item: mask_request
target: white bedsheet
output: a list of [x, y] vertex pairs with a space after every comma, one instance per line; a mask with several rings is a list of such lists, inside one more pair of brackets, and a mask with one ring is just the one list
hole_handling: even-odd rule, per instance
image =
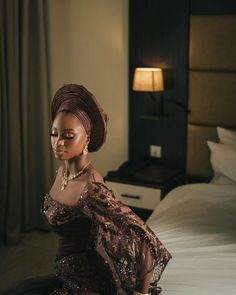
[[216, 295], [220, 294], [229, 295], [236, 295], [236, 184], [191, 184], [178, 187], [170, 192], [155, 210], [147, 222], [167, 248], [171, 253], [173, 257], [168, 264], [164, 272], [160, 281], [163, 295], [190, 295], [194, 294], [201, 295], [209, 294]]

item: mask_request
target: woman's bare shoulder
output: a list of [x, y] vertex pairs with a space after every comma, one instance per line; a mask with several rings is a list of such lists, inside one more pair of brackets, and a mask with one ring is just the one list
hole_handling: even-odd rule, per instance
[[90, 181], [95, 182], [103, 183], [104, 185], [104, 180], [102, 175], [93, 167], [91, 167], [89, 171], [89, 175]]
[[98, 192], [103, 193], [108, 191], [109, 189], [106, 185], [104, 181], [103, 177], [100, 172], [97, 171], [94, 167], [90, 167], [87, 171], [86, 176], [83, 180], [83, 193], [85, 194], [89, 193], [88, 194], [92, 192], [93, 194], [96, 190], [97, 194]]
[[86, 173], [82, 174], [80, 177], [76, 178], [73, 182], [73, 186], [71, 186], [71, 188], [78, 198], [82, 194], [89, 190], [90, 191], [100, 184], [103, 185], [105, 185], [102, 175], [93, 167], [88, 168], [90, 169], [86, 169]]

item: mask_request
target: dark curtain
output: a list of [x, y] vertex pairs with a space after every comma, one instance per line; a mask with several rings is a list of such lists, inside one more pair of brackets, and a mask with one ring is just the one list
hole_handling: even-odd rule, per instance
[[49, 114], [50, 99], [49, 94], [49, 78], [47, 40], [47, 27], [46, 0], [0, 0], [0, 91], [0, 169], [1, 173], [0, 182], [0, 241], [9, 244], [14, 244], [19, 241], [21, 232], [36, 228], [44, 229], [48, 227], [44, 222], [40, 213], [40, 208], [42, 197], [48, 190], [52, 181], [53, 169], [53, 163], [50, 149], [49, 134], [50, 123]]

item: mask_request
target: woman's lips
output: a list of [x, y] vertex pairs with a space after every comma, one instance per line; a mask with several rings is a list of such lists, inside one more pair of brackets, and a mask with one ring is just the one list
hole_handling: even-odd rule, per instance
[[58, 150], [54, 149], [54, 152], [57, 154], [62, 154], [66, 152], [65, 150]]

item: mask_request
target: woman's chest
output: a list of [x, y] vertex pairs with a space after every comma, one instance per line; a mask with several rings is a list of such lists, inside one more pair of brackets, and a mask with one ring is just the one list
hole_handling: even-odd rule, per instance
[[73, 205], [69, 205], [61, 203], [54, 199], [48, 194], [43, 198], [42, 210], [44, 215], [48, 222], [52, 225], [58, 225], [66, 223], [77, 218], [81, 218], [85, 216], [80, 207], [80, 203], [79, 200]]
[[51, 198], [60, 204], [63, 204], [68, 207], [72, 207], [77, 204], [80, 198], [84, 188], [86, 184], [86, 182], [80, 180], [80, 181], [70, 181], [65, 189], [61, 189], [61, 185], [60, 178], [57, 178], [51, 188], [49, 194]]

